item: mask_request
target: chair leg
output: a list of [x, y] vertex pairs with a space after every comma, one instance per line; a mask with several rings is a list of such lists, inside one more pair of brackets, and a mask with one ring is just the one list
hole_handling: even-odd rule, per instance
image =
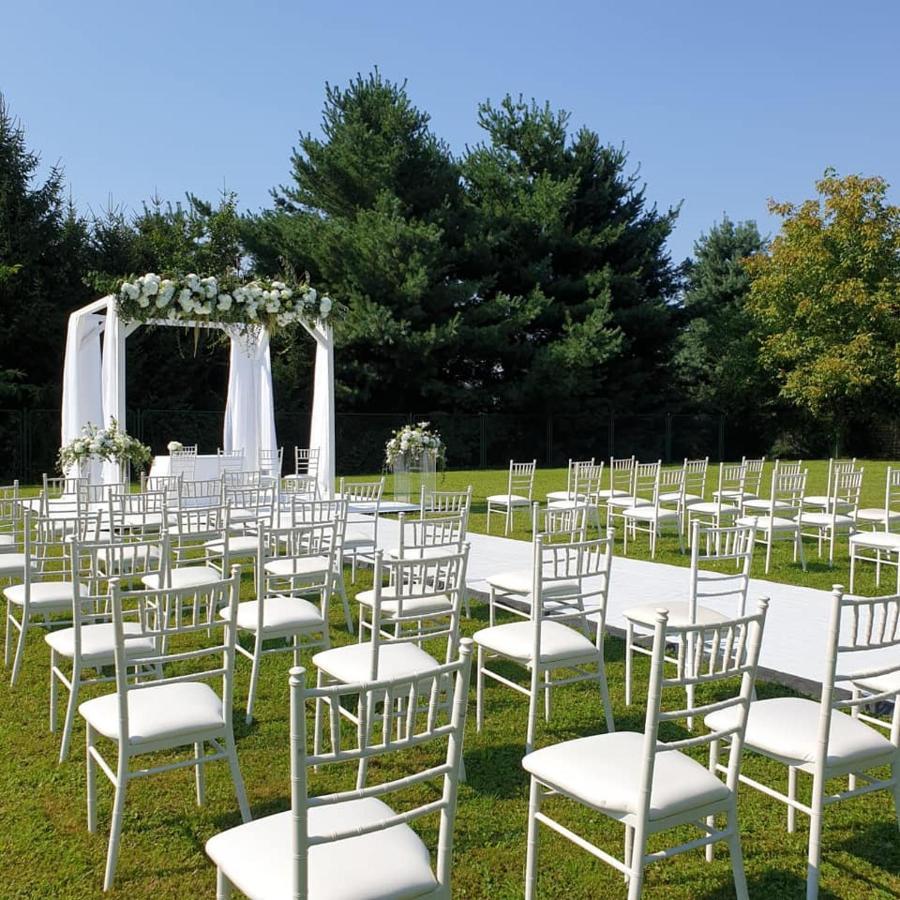
[[630, 706], [632, 701], [632, 676], [633, 654], [633, 624], [627, 620], [626, 633], [625, 662], [625, 702], [626, 706]]
[[77, 709], [79, 693], [81, 673], [79, 667], [74, 666], [72, 672], [71, 688], [69, 693], [59, 758], [59, 762], [63, 762], [67, 758], [69, 751], [74, 723], [75, 714]]
[[545, 722], [549, 724], [551, 717], [551, 687], [550, 689], [551, 674], [550, 670], [545, 670], [544, 675], [544, 685], [543, 689], [544, 695]]
[[736, 799], [729, 810], [727, 827], [729, 832], [728, 843], [732, 866], [735, 889], [737, 900], [748, 900], [748, 891], [745, 874], [741, 847], [736, 804]]
[[254, 646], [246, 714], [246, 723], [249, 724], [253, 721], [253, 709], [258, 682], [260, 665], [262, 652], [262, 637], [256, 633], [253, 638], [254, 640]]
[[[318, 756], [321, 752], [322, 742], [322, 715], [324, 703], [321, 697], [317, 697], [315, 701], [314, 710], [314, 754]], [[317, 689], [323, 688], [324, 684], [323, 672], [320, 669], [317, 673]], [[314, 769], [318, 772], [318, 766]]]
[[772, 550], [774, 535], [774, 533], [770, 528], [767, 535], [767, 537], [765, 567], [765, 574], [768, 574], [770, 570]]
[[820, 873], [821, 853], [821, 843], [824, 785], [821, 778], [814, 777], [813, 785], [809, 831], [808, 858], [806, 893], [807, 900], [815, 900], [818, 896], [818, 885]]
[[56, 664], [56, 655], [55, 650], [51, 647], [50, 654], [50, 691], [49, 714], [49, 727], [50, 733], [56, 733], [58, 692], [57, 677], [55, 672]]
[[799, 555], [799, 559], [801, 564], [801, 569], [805, 572], [807, 568], [804, 552], [804, 548], [802, 539], [802, 535], [798, 527], [797, 540], [797, 551]]
[[[709, 760], [708, 767], [710, 772], [716, 777], [718, 777], [717, 770], [719, 755], [719, 740], [712, 740], [709, 746]], [[707, 863], [712, 862], [714, 858], [714, 843], [708, 843], [705, 848], [705, 858]], [[707, 827], [711, 829], [715, 827], [715, 816], [708, 816], [706, 820]]]
[[525, 892], [525, 900], [534, 900], [536, 895], [537, 873], [538, 838], [539, 823], [536, 817], [540, 809], [541, 797], [541, 787], [532, 775], [530, 789], [527, 829], [526, 851]]
[[24, 657], [25, 641], [28, 628], [28, 617], [23, 615], [19, 631], [12, 671], [10, 681], [11, 686], [15, 685], [18, 679]]
[[640, 823], [635, 829], [630, 862], [629, 866], [630, 872], [628, 886], [628, 900], [640, 900], [642, 892], [644, 873], [644, 857], [646, 849], [646, 832], [644, 823]]
[[4, 666], [8, 667], [10, 663], [11, 647], [11, 624], [10, 620], [12, 613], [12, 604], [7, 600], [4, 620], [5, 618], [4, 653]]
[[893, 795], [895, 807], [895, 814], [899, 829], [900, 827], [900, 764], [896, 763], [892, 765], [891, 771], [894, 782], [893, 791]]
[[104, 892], [111, 888], [114, 879], [117, 863], [128, 777], [128, 756], [120, 743], [115, 793], [104, 882]]
[[87, 825], [89, 833], [95, 833], [97, 821], [96, 808], [96, 762], [91, 754], [94, 744], [93, 730], [90, 724], [86, 724], [86, 791]]
[[534, 748], [534, 742], [536, 731], [536, 727], [538, 696], [542, 688], [541, 670], [539, 665], [535, 663], [532, 668], [530, 689], [529, 696], [528, 717], [526, 739], [526, 753], [531, 752]]
[[[631, 866], [631, 858], [633, 850], [634, 830], [631, 826], [625, 825], [624, 844], [624, 851], [623, 860], [626, 866]], [[629, 876], [626, 872], [624, 875], [624, 882], [627, 884], [629, 880]]]
[[598, 679], [600, 687], [602, 703], [603, 707], [607, 733], [613, 733], [615, 729], [613, 714], [608, 688], [608, 683], [605, 668], [605, 663], [601, 660], [599, 666]]
[[217, 900], [229, 900], [232, 896], [232, 887], [230, 882], [227, 877], [221, 869], [217, 867], [216, 896]]
[[233, 731], [230, 727], [225, 736], [225, 744], [229, 767], [243, 823], [252, 820], [243, 779], [240, 771]]
[[483, 727], [483, 701], [484, 679], [483, 671], [484, 659], [484, 652], [483, 647], [479, 645], [478, 648], [476, 672], [476, 732], [481, 732]]
[[195, 768], [195, 775], [196, 797], [198, 806], [203, 806], [205, 802], [206, 787], [205, 782], [205, 749], [202, 741], [194, 743], [194, 750], [196, 763]]
[[[797, 768], [794, 766], [788, 766], [788, 797], [791, 801], [796, 799], [797, 776]], [[787, 808], [787, 829], [788, 833], [795, 833], [796, 809], [788, 803]]]
[[491, 585], [489, 596], [489, 626], [494, 628], [496, 615], [495, 610], [495, 596], [496, 598], [495, 588]]
[[353, 634], [353, 620], [346, 588], [344, 581], [343, 570], [341, 570], [339, 577], [336, 579], [338, 590], [343, 607], [346, 622], [349, 633]]
[[505, 532], [504, 532], [506, 536], [509, 536], [511, 528], [512, 510], [512, 506], [508, 506], [506, 511]]

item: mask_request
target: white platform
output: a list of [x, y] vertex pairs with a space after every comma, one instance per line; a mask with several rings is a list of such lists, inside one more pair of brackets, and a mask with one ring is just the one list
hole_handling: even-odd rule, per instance
[[[826, 591], [752, 578], [748, 608], [752, 608], [756, 599], [764, 596], [771, 599], [761, 653], [760, 667], [792, 679], [821, 683], [830, 611], [831, 594]], [[687, 599], [689, 568], [616, 556], [612, 564], [607, 623], [613, 629], [625, 629], [623, 611], [636, 605]], [[531, 542], [469, 532], [467, 539], [471, 546], [466, 580], [471, 591], [485, 595], [489, 590], [485, 579], [491, 574], [518, 569], [531, 570]], [[399, 538], [397, 520], [381, 519], [378, 531], [379, 546], [385, 550], [397, 546]], [[706, 604], [732, 616], [738, 613], [727, 600]], [[866, 655], [866, 668], [874, 668], [879, 653], [874, 651]], [[897, 650], [885, 651], [884, 656], [895, 655]], [[841, 580], [836, 568], [835, 581]]]
[[[189, 480], [194, 481], [201, 481], [219, 478], [221, 473], [219, 457], [216, 453], [209, 455], [197, 455], [193, 475]], [[154, 456], [149, 473], [150, 477], [166, 476], [171, 473], [171, 457], [167, 455]]]

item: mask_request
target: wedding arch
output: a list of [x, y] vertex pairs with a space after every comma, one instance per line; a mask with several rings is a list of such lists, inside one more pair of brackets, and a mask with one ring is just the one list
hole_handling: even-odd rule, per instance
[[[319, 450], [318, 477], [322, 496], [332, 497], [335, 473], [334, 368], [332, 301], [304, 284], [291, 285], [278, 281], [241, 282], [237, 277], [204, 278], [194, 275], [166, 278], [150, 273], [122, 284], [116, 293], [107, 295], [72, 313], [69, 317], [63, 379], [61, 437], [63, 446], [78, 435], [89, 421], [104, 426], [112, 416], [124, 425], [126, 418], [126, 340], [142, 325], [222, 330], [230, 337], [230, 363], [222, 445], [225, 451], [243, 449], [250, 460], [256, 459], [259, 452], [277, 449], [269, 341], [273, 329], [300, 324], [316, 342], [316, 350], [309, 446]], [[105, 484], [119, 480], [117, 464], [104, 462], [98, 475]]]

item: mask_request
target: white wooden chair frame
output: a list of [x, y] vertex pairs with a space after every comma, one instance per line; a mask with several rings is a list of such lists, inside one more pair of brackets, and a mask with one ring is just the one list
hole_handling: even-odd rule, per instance
[[[667, 627], [667, 611], [661, 608], [656, 616], [643, 746], [643, 760], [639, 791], [640, 805], [636, 813], [615, 813], [597, 810], [625, 824], [624, 859], [619, 859], [585, 839], [540, 810], [543, 798], [557, 794], [580, 803], [579, 797], [531, 775], [527, 836], [525, 899], [534, 900], [537, 892], [538, 824], [543, 824], [625, 875], [629, 900], [637, 900], [641, 896], [645, 869], [648, 864], [722, 841], [728, 842], [738, 900], [748, 899], [737, 818], [737, 787], [743, 735], [752, 694], [768, 601], [762, 600], [756, 613], [712, 626]], [[650, 819], [650, 807], [656, 754], [716, 743], [727, 736], [732, 742], [726, 777], [728, 796], [666, 817]], [[738, 727], [664, 743], [659, 736], [660, 724], [697, 716], [712, 708], [733, 708], [740, 711]], [[662, 692], [669, 688], [681, 689], [714, 684], [739, 676], [740, 692], [715, 702], [669, 711], [661, 711]], [[700, 837], [663, 850], [647, 852], [648, 836], [689, 824], [702, 832]], [[677, 667], [674, 677], [665, 677], [666, 645], [677, 645]], [[715, 816], [724, 813], [727, 819], [724, 829], [715, 826]], [[527, 756], [522, 763], [529, 772]], [[596, 765], [603, 765], [602, 756]]]
[[[673, 525], [678, 537], [680, 552], [684, 554], [683, 523], [684, 505], [685, 471], [682, 467], [678, 469], [658, 469], [651, 502], [639, 504], [621, 511], [624, 525], [623, 534], [623, 554], [627, 556], [629, 535], [635, 540], [639, 531], [649, 535], [651, 558], [655, 559], [658, 540], [666, 524]], [[674, 509], [668, 508], [667, 503], [675, 503]], [[674, 499], [665, 500], [663, 496]]]
[[490, 534], [490, 522], [491, 512], [505, 514], [505, 522], [504, 535], [508, 536], [514, 523], [514, 512], [516, 508], [528, 507], [532, 504], [537, 458], [529, 462], [516, 462], [510, 459], [507, 483], [507, 490], [506, 494], [490, 495], [487, 499], [487, 514], [486, 531]]
[[[843, 683], [854, 685], [869, 679], [900, 672], [900, 655], [895, 655], [893, 664], [884, 665], [884, 656], [874, 667], [842, 670], [843, 654], [849, 655], [848, 666], [863, 665], [859, 656], [867, 651], [900, 648], [900, 596], [864, 598], [844, 596], [842, 585], [835, 585], [832, 592], [832, 607], [826, 651], [826, 663], [819, 704], [820, 709], [816, 743], [816, 759], [810, 762], [791, 761], [768, 752], [745, 741], [745, 749], [762, 755], [788, 767], [788, 794], [783, 793], [746, 775], [739, 775], [739, 781], [787, 805], [787, 831], [794, 832], [796, 811], [802, 812], [810, 818], [806, 895], [807, 900], [817, 899], [822, 851], [821, 840], [824, 811], [830, 806], [844, 800], [882, 790], [890, 790], [894, 798], [898, 822], [900, 822], [900, 751], [897, 746], [900, 726], [891, 728], [892, 752], [881, 758], [870, 757], [863, 772], [858, 761], [845, 761], [829, 766], [827, 761], [833, 713], [847, 707], [855, 712], [854, 718], [872, 721], [858, 713], [860, 707], [879, 700], [899, 701], [897, 692], [863, 693], [857, 690], [848, 698], [835, 697], [835, 685]], [[812, 776], [812, 796], [809, 805], [797, 799], [796, 791], [798, 771]], [[850, 775], [849, 789], [826, 795], [826, 783], [831, 779]], [[710, 769], [718, 771], [718, 741], [710, 747]], [[883, 766], [890, 766], [891, 776], [885, 779], [868, 773]]]
[[822, 557], [823, 545], [827, 540], [829, 565], [833, 568], [835, 546], [838, 534], [843, 531], [850, 537], [856, 530], [856, 513], [859, 507], [865, 468], [860, 468], [849, 472], [837, 473], [833, 476], [828, 509], [822, 512], [803, 512], [798, 518], [801, 529], [801, 536], [816, 540], [818, 557]]
[[[796, 473], [780, 470], [776, 461], [767, 509], [763, 512], [758, 506], [753, 506], [737, 519], [737, 525], [748, 525], [752, 523], [756, 530], [756, 542], [766, 546], [765, 565], [765, 575], [770, 571], [773, 544], [777, 536], [782, 536], [794, 542], [793, 562], [800, 561], [802, 571], [807, 570], [801, 533], [800, 515], [802, 510], [802, 499], [806, 490], [807, 470]], [[753, 504], [760, 504], [764, 501], [754, 500]]]
[[882, 565], [893, 566], [897, 571], [897, 590], [900, 594], [900, 534], [891, 531], [892, 527], [900, 523], [900, 468], [893, 468], [889, 466], [886, 473], [885, 502], [883, 509], [872, 508], [857, 510], [857, 524], [868, 523], [873, 527], [871, 531], [860, 530], [850, 536], [849, 541], [850, 563], [850, 592], [854, 589], [857, 562], [871, 562], [875, 563], [876, 579], [876, 586], [880, 586]]
[[[374, 554], [378, 546], [378, 527], [380, 510], [386, 479], [383, 477], [376, 481], [350, 481], [341, 477], [339, 484], [339, 496], [348, 501], [347, 527], [354, 526], [360, 529], [355, 535], [346, 530], [342, 548], [341, 567], [349, 555], [351, 566], [351, 583], [355, 583], [357, 567], [360, 560], [370, 563], [374, 563]], [[351, 506], [366, 504], [366, 512], [354, 511]], [[369, 541], [367, 533], [370, 528], [372, 536]]]
[[[238, 763], [232, 727], [233, 675], [240, 567], [234, 566], [229, 577], [210, 588], [221, 596], [229, 617], [217, 623], [185, 624], [182, 607], [185, 600], [192, 603], [191, 589], [121, 592], [116, 579], [112, 579], [110, 594], [116, 642], [115, 662], [118, 705], [117, 761], [114, 768], [100, 753], [94, 728], [86, 722], [86, 766], [88, 831], [95, 834], [97, 828], [96, 774], [98, 767], [114, 786], [115, 792], [103, 890], [110, 890], [116, 870], [127, 786], [134, 779], [188, 767], [195, 768], [197, 804], [205, 803], [205, 764], [227, 759], [243, 821], [250, 821], [250, 812]], [[221, 676], [222, 725], [155, 741], [132, 742], [129, 729], [129, 694], [169, 684], [203, 681]], [[209, 635], [220, 627], [224, 633], [216, 643], [209, 636], [207, 646], [186, 651], [153, 654], [145, 658], [126, 652], [126, 643], [138, 637], [154, 636], [160, 648], [177, 635]], [[135, 673], [146, 667], [158, 668], [170, 663], [187, 663], [205, 657], [216, 658], [222, 662], [216, 668], [142, 681]], [[136, 757], [183, 747], [190, 747], [190, 755], [185, 759], [132, 770], [130, 761]], [[124, 632], [125, 613], [122, 600], [138, 605], [143, 635], [131, 635]], [[207, 743], [214, 749], [212, 755], [206, 752]]]
[[[488, 632], [510, 627], [502, 624], [477, 631], [473, 638], [478, 648], [476, 668], [476, 728], [479, 733], [483, 727], [485, 676], [527, 697], [529, 701], [526, 741], [526, 753], [534, 747], [538, 699], [543, 693], [545, 718], [548, 722], [552, 713], [551, 690], [562, 686], [587, 681], [598, 682], [607, 731], [614, 731], [614, 720], [609, 696], [604, 656], [605, 621], [614, 536], [610, 529], [604, 538], [558, 544], [545, 543], [545, 538], [539, 534], [533, 543], [533, 579], [530, 605], [532, 630], [530, 657], [524, 665], [530, 675], [526, 687], [487, 667], [489, 659], [505, 659], [523, 667], [523, 660], [499, 652], [484, 645]], [[592, 651], [583, 654], [543, 661], [540, 655], [542, 626], [550, 621], [583, 633], [589, 622], [596, 628]], [[545, 617], [545, 604], [550, 596], [552, 600], [552, 620]], [[554, 681], [553, 673], [562, 670], [571, 673]], [[554, 590], [554, 581], [559, 587], [571, 583], [571, 587]]]

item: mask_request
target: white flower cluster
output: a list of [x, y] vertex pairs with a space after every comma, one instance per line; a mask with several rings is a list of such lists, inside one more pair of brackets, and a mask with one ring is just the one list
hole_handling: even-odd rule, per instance
[[411, 461], [419, 461], [426, 451], [433, 451], [437, 460], [443, 463], [445, 455], [445, 446], [439, 433], [430, 429], [430, 422], [418, 422], [415, 426], [407, 425], [395, 431], [385, 446], [385, 460], [387, 465], [392, 467], [401, 455], [408, 457]]
[[177, 279], [164, 278], [152, 272], [121, 284], [118, 294], [119, 309], [124, 318], [143, 320], [156, 318], [256, 323], [276, 322], [280, 326], [286, 326], [301, 320], [326, 320], [333, 309], [332, 299], [305, 285], [296, 289], [280, 281], [255, 281], [225, 289], [214, 276], [202, 277], [192, 273]]
[[184, 449], [183, 444], [180, 442], [174, 440], [167, 443], [167, 448], [170, 454]]
[[107, 461], [128, 462], [141, 465], [149, 461], [151, 454], [150, 448], [120, 429], [115, 418], [111, 418], [108, 428], [103, 429], [90, 422], [83, 427], [81, 435], [71, 441], [60, 449], [58, 459], [59, 468], [64, 472], [81, 461], [95, 459]]

